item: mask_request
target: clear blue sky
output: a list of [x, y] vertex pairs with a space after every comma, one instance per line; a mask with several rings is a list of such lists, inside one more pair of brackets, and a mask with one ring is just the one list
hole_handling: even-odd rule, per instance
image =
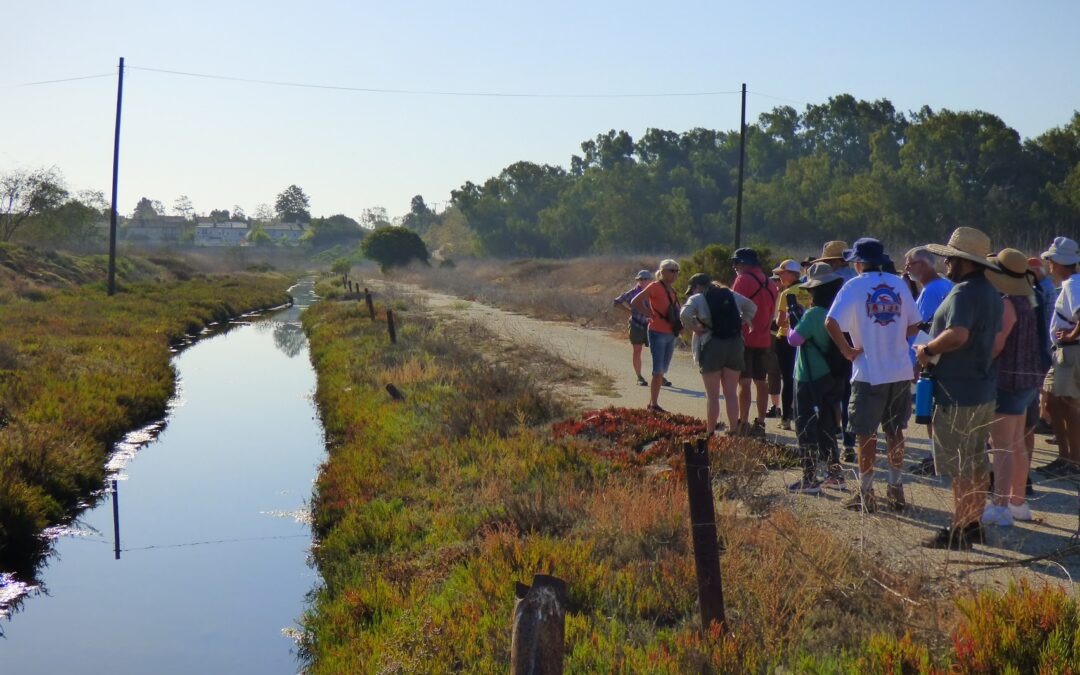
[[[890, 3], [777, 1], [767, 3], [582, 1], [426, 3], [407, 0], [392, 2], [69, 1], [38, 0], [13, 3], [4, 10], [5, 41], [0, 72], [0, 171], [46, 165], [59, 167], [72, 189], [109, 189], [116, 77], [24, 87], [10, 85], [115, 72], [120, 55], [128, 66], [348, 87], [469, 92], [588, 94], [734, 91], [747, 82], [749, 119], [777, 105], [819, 103], [840, 92], [867, 99], [889, 98], [901, 112], [921, 108], [980, 109], [996, 114], [1027, 138], [1064, 124], [1080, 106], [1080, 3], [1064, 0], [1028, 3], [967, 1]], [[567, 165], [581, 142], [609, 129], [625, 129], [637, 138], [649, 126], [681, 131], [700, 126], [729, 130], [739, 128], [739, 95], [653, 98], [507, 98], [385, 94], [292, 88], [162, 74], [132, 69], [126, 72], [120, 174], [120, 210], [127, 214], [143, 195], [171, 206], [180, 194], [189, 195], [199, 213], [240, 204], [249, 214], [294, 182], [309, 194], [314, 215], [342, 213], [355, 217], [366, 207], [383, 206], [393, 215], [404, 214], [414, 193], [441, 204], [466, 180], [480, 182], [517, 160]]]

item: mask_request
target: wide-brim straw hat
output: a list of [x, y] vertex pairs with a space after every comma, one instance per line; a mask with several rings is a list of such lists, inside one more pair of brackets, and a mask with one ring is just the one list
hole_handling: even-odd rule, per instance
[[989, 259], [992, 254], [990, 237], [978, 229], [967, 227], [960, 227], [955, 229], [946, 245], [934, 244], [928, 244], [924, 247], [932, 253], [939, 256], [966, 259], [994, 270], [998, 269], [997, 264]]
[[1001, 271], [988, 271], [987, 278], [1001, 294], [1013, 296], [1034, 296], [1034, 289], [1032, 283], [1033, 273], [1029, 270], [1027, 256], [1017, 249], [1007, 248], [994, 255], [989, 256], [988, 260], [996, 265]]
[[820, 257], [811, 261], [811, 264], [823, 262], [827, 262], [833, 260], [842, 260], [844, 256], [845, 252], [849, 248], [847, 242], [836, 240], [825, 243]]
[[807, 271], [806, 274], [807, 281], [799, 285], [801, 288], [810, 289], [843, 279], [840, 275], [833, 271], [833, 267], [825, 262], [814, 263]]

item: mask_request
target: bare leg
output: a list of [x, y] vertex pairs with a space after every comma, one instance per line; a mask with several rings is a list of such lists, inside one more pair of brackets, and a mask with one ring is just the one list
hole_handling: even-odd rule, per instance
[[1066, 400], [1050, 393], [1047, 397], [1047, 410], [1057, 443], [1058, 456], [1067, 460], [1071, 460], [1069, 437], [1067, 433], [1066, 423], [1067, 407]]
[[654, 406], [658, 405], [658, 398], [662, 385], [664, 377], [662, 373], [652, 374], [650, 385], [650, 405]]
[[1062, 403], [1064, 415], [1066, 437], [1068, 440], [1068, 458], [1075, 463], [1080, 463], [1080, 399], [1072, 398], [1058, 398]]
[[740, 374], [739, 387], [739, 409], [740, 413], [739, 420], [745, 422], [749, 422], [749, 414], [751, 402], [751, 389], [753, 381], [748, 377], [742, 377]]
[[894, 434], [886, 434], [888, 446], [888, 454], [890, 466], [894, 469], [902, 469], [905, 450], [905, 438], [903, 430], [897, 430]]
[[633, 350], [632, 361], [634, 369], [638, 377], [642, 377], [641, 367], [642, 369], [642, 349], [643, 345], [632, 345]]
[[969, 478], [954, 477], [952, 483], [954, 498], [954, 507], [953, 526], [957, 529], [979, 521], [983, 510], [987, 488], [987, 476], [983, 474]]
[[722, 369], [721, 381], [725, 403], [726, 412], [728, 419], [729, 429], [734, 432], [738, 432], [739, 412], [739, 399], [738, 388], [740, 376], [740, 371], [727, 368]]
[[767, 380], [754, 380], [756, 394], [757, 416], [758, 419], [764, 420], [766, 415], [768, 398], [768, 384]]
[[714, 431], [719, 415], [719, 395], [722, 371], [717, 371], [702, 374], [706, 400], [706, 435], [710, 434]]

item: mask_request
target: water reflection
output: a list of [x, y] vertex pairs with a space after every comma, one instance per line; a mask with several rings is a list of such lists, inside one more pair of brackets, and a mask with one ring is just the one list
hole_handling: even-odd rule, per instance
[[[297, 305], [263, 317], [248, 317], [231, 330], [216, 332], [177, 354], [178, 394], [170, 405], [168, 424], [159, 423], [132, 433], [119, 444], [109, 466], [110, 479], [120, 480], [122, 541], [115, 545], [110, 492], [105, 488], [93, 498], [99, 507], [85, 511], [73, 524], [51, 530], [55, 550], [31, 582], [0, 573], [0, 605], [20, 610], [4, 619], [4, 639], [0, 639], [0, 671], [26, 673], [86, 672], [87, 663], [108, 664], [111, 673], [296, 672], [295, 644], [288, 638], [318, 577], [306, 564], [310, 551], [310, 516], [306, 499], [323, 454], [322, 435], [311, 399], [316, 379], [306, 355], [306, 344], [299, 322], [300, 313], [311, 301], [311, 282], [290, 289]], [[123, 553], [114, 561], [114, 547]]]

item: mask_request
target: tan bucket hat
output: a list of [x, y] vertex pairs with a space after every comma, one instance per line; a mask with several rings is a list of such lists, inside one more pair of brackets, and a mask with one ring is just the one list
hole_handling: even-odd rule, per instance
[[926, 249], [937, 256], [960, 258], [974, 262], [994, 270], [998, 270], [997, 263], [989, 259], [992, 254], [991, 241], [988, 235], [977, 229], [968, 227], [960, 227], [955, 229], [946, 245], [932, 244], [925, 245]]
[[997, 290], [1005, 295], [1016, 296], [1034, 296], [1034, 289], [1032, 283], [1033, 273], [1029, 270], [1027, 256], [1019, 250], [1011, 248], [1005, 248], [995, 256], [989, 256], [988, 260], [1000, 267], [1000, 271], [990, 271], [986, 276]]
[[825, 243], [820, 257], [810, 262], [812, 263], [827, 262], [831, 260], [842, 260], [844, 256], [845, 251], [849, 248], [847, 242], [836, 240]]

